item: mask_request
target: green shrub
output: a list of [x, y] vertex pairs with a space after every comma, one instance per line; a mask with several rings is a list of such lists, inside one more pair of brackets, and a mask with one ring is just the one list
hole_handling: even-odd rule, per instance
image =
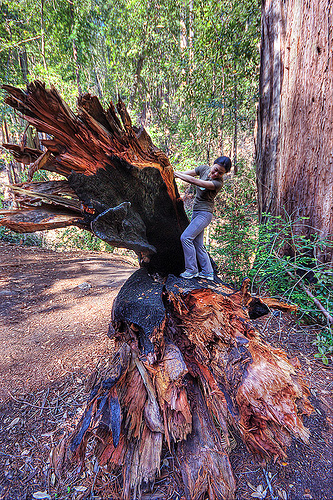
[[333, 315], [333, 280], [332, 263], [321, 262], [317, 256], [332, 248], [332, 238], [322, 239], [319, 232], [311, 229], [312, 237], [306, 237], [299, 228], [304, 226], [304, 217], [294, 220], [287, 214], [277, 217], [266, 215], [266, 223], [259, 226], [257, 215], [255, 176], [254, 169], [246, 169], [241, 161], [238, 175], [226, 180], [222, 195], [217, 200], [217, 221], [212, 235], [209, 249], [225, 281], [235, 286], [239, 286], [246, 275], [252, 280], [252, 289], [256, 294], [273, 296], [298, 305], [298, 320], [316, 325], [319, 332], [315, 343], [319, 351], [315, 356], [327, 364], [333, 353], [333, 343], [332, 326], [306, 291], [304, 287], [317, 299], [331, 316]]
[[256, 194], [255, 177], [254, 167], [246, 170], [243, 162], [238, 162], [239, 171], [237, 175], [226, 180], [221, 197], [219, 197], [217, 204], [217, 220], [211, 240], [210, 251], [217, 263], [220, 272], [224, 277], [224, 279], [235, 286], [239, 286], [243, 280], [249, 273], [254, 260], [258, 237], [258, 224]]
[[317, 357], [321, 357], [324, 363], [328, 364], [328, 358], [333, 352], [333, 345], [332, 326], [306, 291], [310, 292], [322, 305], [331, 316], [333, 315], [333, 275], [331, 263], [321, 262], [317, 257], [324, 249], [328, 250], [333, 247], [332, 239], [320, 239], [320, 232], [314, 231], [310, 238], [299, 232], [299, 227], [303, 226], [305, 218], [299, 218], [293, 221], [289, 216], [284, 217], [280, 216], [276, 217], [264, 214], [267, 218], [266, 224], [260, 227], [258, 243], [255, 262], [249, 274], [254, 289], [260, 294], [267, 294], [280, 297], [289, 302], [297, 304], [301, 319], [309, 323], [316, 323], [322, 326], [321, 332], [317, 336], [316, 342], [318, 349]]
[[100, 251], [113, 252], [114, 248], [110, 245], [94, 235], [89, 231], [81, 229], [72, 226], [58, 232], [58, 236], [54, 242], [54, 246], [59, 249], [60, 248], [66, 250], [74, 250], [76, 249], [92, 251]]
[[29, 246], [42, 246], [42, 239], [39, 234], [33, 233], [16, 233], [5, 227], [0, 226], [0, 240], [5, 242], [12, 243], [21, 244]]

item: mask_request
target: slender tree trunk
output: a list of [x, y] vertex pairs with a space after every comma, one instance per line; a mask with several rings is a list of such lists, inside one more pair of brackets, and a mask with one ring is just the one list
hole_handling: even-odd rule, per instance
[[[13, 160], [9, 160], [11, 161], [6, 162], [6, 171], [8, 180], [8, 184], [12, 185], [17, 183], [21, 180], [15, 167], [16, 162]], [[13, 208], [17, 208], [19, 206], [16, 200], [15, 193], [6, 189], [4, 194], [5, 196], [5, 200], [9, 201]], [[7, 144], [11, 142], [10, 139], [8, 128], [6, 120], [3, 120], [2, 126], [2, 130], [3, 142]]]
[[238, 112], [237, 105], [238, 107], [237, 96], [237, 81], [236, 72], [234, 75], [234, 127], [233, 148], [233, 163], [234, 173], [236, 174], [238, 173], [237, 160], [237, 153], [238, 131]]
[[105, 37], [102, 37], [101, 46], [101, 50], [103, 62], [103, 66], [102, 71], [103, 71], [104, 83], [107, 82], [108, 78], [108, 72], [107, 57], [107, 53], [106, 42]]
[[82, 95], [82, 90], [80, 82], [80, 68], [78, 63], [77, 50], [76, 43], [74, 39], [72, 45], [73, 51], [73, 55], [75, 67], [76, 80], [77, 84], [78, 91], [79, 95]]
[[193, 45], [194, 35], [194, 17], [193, 0], [189, 0], [189, 36], [188, 40], [189, 44], [189, 75], [191, 75], [193, 69], [194, 55]]
[[48, 78], [48, 71], [46, 59], [45, 54], [45, 39], [44, 20], [44, 0], [41, 0], [41, 53], [44, 67], [45, 73], [47, 76]]
[[225, 81], [224, 72], [223, 70], [222, 77], [222, 82], [221, 103], [221, 112], [220, 121], [218, 129], [218, 155], [221, 156], [223, 155], [223, 130], [224, 124], [225, 104]]
[[[214, 115], [214, 111], [212, 111], [211, 122], [210, 120], [209, 130], [209, 134], [206, 151], [207, 155], [207, 162], [209, 165], [210, 159], [210, 152], [211, 148], [212, 138], [214, 127], [215, 116]], [[211, 94], [211, 103], [213, 107], [214, 105], [214, 101], [216, 93], [216, 70], [215, 66], [216, 64], [216, 60], [213, 69], [212, 89]], [[214, 107], [211, 109], [214, 110]]]
[[[186, 8], [185, 1], [183, 0], [180, 5], [180, 48], [181, 56], [184, 60], [185, 54], [188, 47], [188, 39], [186, 23]], [[187, 77], [185, 68], [184, 65], [181, 71], [182, 77], [182, 85], [186, 85], [187, 81]]]
[[186, 24], [186, 7], [184, 1], [183, 1], [180, 6], [180, 48], [181, 52], [183, 52], [187, 49], [188, 45], [188, 40]]
[[134, 82], [130, 98], [130, 108], [132, 108], [134, 103], [138, 88], [141, 77], [141, 72], [143, 67], [144, 61], [145, 58], [143, 54], [140, 54], [136, 65], [136, 69], [134, 77]]
[[[80, 82], [80, 66], [78, 62], [78, 58], [77, 49], [75, 38], [73, 38], [72, 46], [73, 56], [75, 71], [76, 80], [77, 84], [78, 92], [79, 95], [82, 95], [82, 90]], [[72, 24], [72, 30], [74, 29], [75, 23], [75, 18], [74, 7], [72, 2], [69, 2], [70, 8], [70, 13]]]
[[22, 74], [23, 78], [26, 84], [28, 81], [28, 76], [29, 72], [28, 67], [28, 63], [26, 50], [24, 47], [20, 49], [18, 54], [19, 56], [19, 61]]
[[100, 81], [97, 70], [97, 66], [96, 64], [94, 55], [92, 53], [93, 68], [94, 78], [97, 91], [100, 99], [102, 99], [103, 95], [102, 89]]
[[[11, 46], [8, 51], [8, 56], [6, 66], [6, 82], [8, 82], [9, 81], [10, 67], [12, 56], [12, 51]], [[6, 19], [5, 25], [7, 32], [8, 32], [10, 37], [10, 41], [12, 42], [12, 34], [9, 21], [6, 17]]]
[[[258, 131], [256, 145], [257, 176], [259, 205], [261, 221], [265, 221], [264, 212], [282, 216], [286, 211], [293, 220], [301, 219], [298, 224], [299, 233], [309, 236], [317, 231], [323, 239], [333, 233], [333, 115], [332, 4], [330, 0], [293, 0], [286, 2], [279, 0], [267, 0], [262, 2], [262, 37], [261, 48], [260, 93], [258, 112]], [[321, 256], [327, 261], [333, 258], [332, 251], [327, 251]]]

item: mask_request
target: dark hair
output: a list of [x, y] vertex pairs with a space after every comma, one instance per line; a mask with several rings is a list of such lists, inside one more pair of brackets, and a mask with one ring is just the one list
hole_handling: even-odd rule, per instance
[[226, 172], [228, 172], [231, 170], [231, 166], [232, 166], [230, 158], [225, 156], [220, 156], [222, 157], [218, 157], [214, 162], [214, 164], [218, 164], [224, 167]]

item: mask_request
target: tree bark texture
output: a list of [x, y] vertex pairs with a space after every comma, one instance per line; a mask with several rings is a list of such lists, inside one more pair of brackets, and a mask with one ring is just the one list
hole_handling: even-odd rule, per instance
[[283, 351], [271, 347], [261, 340], [249, 319], [265, 312], [265, 302], [252, 298], [248, 292], [248, 281], [237, 293], [224, 285], [209, 285], [203, 280], [185, 280], [171, 275], [164, 281], [149, 275], [145, 269], [140, 269], [131, 276], [120, 291], [114, 304], [109, 334], [116, 342], [114, 358], [99, 368], [90, 380], [91, 394], [85, 410], [73, 433], [63, 439], [53, 453], [52, 462], [57, 476], [65, 478], [74, 473], [70, 466], [76, 464], [79, 472], [86, 459], [92, 456], [114, 476], [123, 471], [121, 489], [123, 499], [136, 498], [153, 483], [160, 470], [163, 457], [167, 454], [177, 463], [175, 489], [187, 499], [233, 500], [235, 490], [235, 482], [229, 459], [230, 448], [229, 428], [236, 430], [251, 451], [261, 459], [286, 458], [286, 448], [293, 436], [306, 442], [309, 435], [299, 416], [311, 413], [312, 408], [307, 399], [308, 392], [296, 364], [289, 361]]
[[[260, 93], [258, 113], [258, 131], [256, 145], [257, 177], [259, 202], [261, 220], [265, 220], [264, 213], [279, 215], [289, 214], [293, 221], [300, 217], [308, 218], [298, 223], [299, 231], [307, 236], [318, 230], [321, 237], [326, 238], [333, 233], [333, 117], [332, 6], [330, 0], [293, 0], [286, 2], [279, 0], [264, 0], [262, 4], [262, 33], [261, 52]], [[329, 260], [333, 253], [329, 251], [323, 258]]]
[[105, 112], [96, 98], [87, 94], [79, 97], [79, 114], [73, 113], [54, 88], [48, 89], [40, 82], [34, 82], [28, 85], [26, 92], [9, 86], [3, 86], [9, 92], [6, 102], [22, 113], [31, 125], [52, 137], [41, 141], [45, 151], [9, 144], [4, 144], [19, 161], [29, 165], [30, 179], [36, 170], [41, 169], [59, 173], [66, 177], [67, 193], [63, 192], [64, 181], [33, 184], [27, 183], [13, 186], [13, 190], [21, 193], [22, 206], [26, 208], [25, 212], [6, 216], [0, 223], [18, 232], [29, 232], [48, 228], [60, 227], [74, 224], [92, 231], [99, 237], [114, 246], [132, 249], [138, 254], [141, 263], [146, 265], [151, 272], [170, 273], [180, 273], [185, 265], [180, 237], [188, 222], [175, 182], [172, 168], [166, 155], [155, 147], [145, 129], [132, 126], [131, 120], [123, 102], [119, 99], [117, 106], [118, 114], [112, 102]]
[[[115, 342], [114, 355], [90, 377], [91, 393], [84, 410], [72, 433], [66, 436], [52, 454], [52, 463], [58, 479], [82, 473], [86, 458], [92, 457], [112, 475], [121, 477], [116, 493], [112, 483], [103, 484], [103, 498], [137, 499], [145, 488], [153, 485], [166, 452], [174, 467], [175, 489], [188, 500], [233, 500], [236, 484], [229, 460], [230, 445], [228, 428], [233, 427], [253, 453], [263, 459], [286, 457], [286, 449], [292, 437], [307, 441], [309, 433], [302, 423], [301, 416], [312, 412], [308, 392], [296, 363], [290, 361], [284, 352], [266, 344], [252, 326], [251, 319], [267, 314], [270, 308], [293, 309], [268, 298], [254, 298], [248, 293], [249, 280], [245, 280], [240, 290], [198, 279], [187, 280], [175, 277], [184, 267], [180, 235], [188, 223], [175, 182], [172, 168], [165, 154], [157, 149], [144, 129], [134, 127], [122, 101], [117, 103], [118, 115], [112, 103], [105, 112], [96, 98], [88, 95], [79, 97], [79, 114], [74, 114], [62, 100], [54, 88], [48, 91], [41, 82], [30, 83], [26, 92], [6, 85], [9, 96], [5, 101], [22, 113], [31, 125], [50, 136], [42, 141], [43, 150], [6, 144], [15, 157], [29, 166], [30, 177], [40, 168], [63, 174], [64, 179], [44, 182], [29, 181], [11, 186], [20, 203], [21, 210], [6, 214], [0, 224], [21, 232], [73, 225], [86, 228], [113, 245], [134, 249], [140, 257], [141, 268], [128, 279], [114, 302], [109, 335]], [[162, 498], [170, 498], [170, 494], [164, 491]]]

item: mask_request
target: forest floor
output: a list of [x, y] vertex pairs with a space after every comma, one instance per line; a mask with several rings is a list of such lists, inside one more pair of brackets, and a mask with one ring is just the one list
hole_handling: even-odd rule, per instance
[[[78, 482], [59, 486], [49, 466], [49, 455], [54, 445], [58, 443], [67, 423], [77, 416], [86, 398], [85, 382], [99, 361], [108, 356], [114, 345], [106, 334], [110, 320], [112, 303], [120, 287], [135, 269], [134, 264], [125, 258], [111, 254], [87, 252], [68, 252], [58, 253], [40, 248], [0, 243], [0, 314], [2, 327], [0, 333], [1, 356], [0, 375], [0, 500], [29, 500], [33, 498], [48, 498], [53, 500], [110, 499], [114, 497], [103, 495], [103, 482], [95, 463], [89, 464]], [[235, 434], [233, 440], [236, 445], [230, 456], [237, 483], [236, 499], [265, 498], [269, 500], [333, 500], [332, 471], [332, 391], [333, 387], [332, 368], [324, 366], [321, 361], [314, 358], [316, 328], [299, 325], [292, 316], [278, 312], [256, 320], [255, 325], [268, 342], [287, 351], [289, 355], [298, 357], [311, 391], [310, 399], [316, 411], [305, 422], [312, 432], [309, 445], [294, 441], [288, 451], [288, 458], [285, 462], [265, 465], [256, 462]], [[167, 500], [156, 487], [153, 493], [144, 495], [145, 500]], [[179, 500], [179, 495], [175, 492], [168, 499]], [[162, 472], [160, 483], [165, 476]]]

